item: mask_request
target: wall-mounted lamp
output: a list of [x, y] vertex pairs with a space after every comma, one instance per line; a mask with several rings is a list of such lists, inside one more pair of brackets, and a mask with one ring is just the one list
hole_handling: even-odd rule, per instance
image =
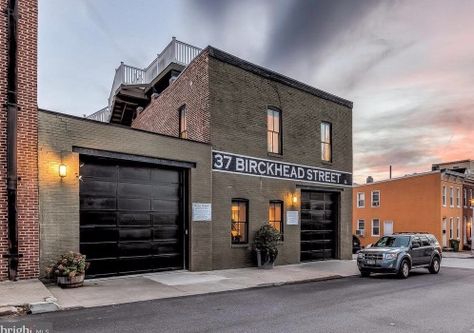
[[59, 172], [59, 176], [62, 178], [66, 177], [67, 173], [67, 166], [64, 164], [60, 164], [58, 170]]
[[297, 204], [298, 200], [297, 194], [295, 193], [293, 193], [292, 196], [292, 202], [293, 204]]

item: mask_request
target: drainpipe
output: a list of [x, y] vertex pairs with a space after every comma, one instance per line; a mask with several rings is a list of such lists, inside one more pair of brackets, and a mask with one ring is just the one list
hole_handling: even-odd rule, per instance
[[18, 74], [17, 69], [17, 37], [18, 5], [17, 0], [9, 0], [7, 9], [8, 21], [8, 34], [7, 41], [8, 45], [7, 90], [7, 183], [8, 205], [8, 247], [9, 252], [6, 257], [8, 258], [8, 272], [10, 280], [16, 280], [19, 257], [18, 244], [17, 204], [17, 126], [18, 104], [17, 93], [18, 85], [17, 78]]

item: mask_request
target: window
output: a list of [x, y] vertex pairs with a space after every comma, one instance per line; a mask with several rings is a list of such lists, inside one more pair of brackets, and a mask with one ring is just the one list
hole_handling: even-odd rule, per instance
[[453, 228], [454, 230], [453, 222], [453, 218], [448, 219], [450, 220], [450, 226], [449, 235], [449, 239], [453, 239]]
[[322, 122], [321, 125], [321, 158], [323, 161], [332, 162], [332, 127], [331, 123], [327, 122]]
[[380, 220], [378, 219], [373, 219], [372, 222], [372, 236], [380, 236]]
[[460, 219], [461, 218], [457, 217], [457, 221], [456, 236], [457, 239], [460, 239], [460, 229], [461, 227], [460, 223], [461, 225]]
[[372, 191], [371, 196], [371, 203], [372, 207], [379, 207], [380, 205], [380, 191]]
[[469, 191], [469, 205], [471, 208], [472, 204], [473, 195], [473, 191], [471, 188]]
[[450, 187], [450, 207], [454, 207], [454, 191], [453, 187]]
[[273, 153], [280, 154], [282, 153], [281, 146], [281, 111], [277, 109], [267, 109], [267, 136], [268, 152]]
[[467, 205], [467, 189], [463, 189], [463, 203], [464, 207], [467, 207], [468, 203]]
[[232, 199], [231, 220], [231, 234], [232, 244], [244, 244], [248, 243], [248, 200], [244, 199]]
[[360, 208], [364, 208], [365, 206], [365, 193], [363, 192], [358, 192], [357, 195], [357, 207]]
[[421, 242], [421, 246], [423, 247], [426, 246], [430, 246], [431, 244], [429, 239], [427, 239], [429, 238], [425, 236], [421, 236], [420, 238]]
[[274, 200], [276, 201], [270, 201], [269, 207], [268, 218], [268, 223], [271, 225], [283, 235], [283, 203], [282, 201], [278, 201]]
[[442, 204], [445, 208], [446, 207], [447, 197], [447, 191], [446, 186], [443, 186], [442, 189]]
[[363, 236], [365, 235], [365, 221], [363, 220], [358, 220], [357, 225], [356, 235]]
[[188, 139], [187, 130], [186, 107], [184, 106], [182, 106], [179, 110], [179, 137], [184, 139]]
[[459, 188], [456, 188], [456, 205], [457, 207], [461, 207], [461, 203], [460, 190]]

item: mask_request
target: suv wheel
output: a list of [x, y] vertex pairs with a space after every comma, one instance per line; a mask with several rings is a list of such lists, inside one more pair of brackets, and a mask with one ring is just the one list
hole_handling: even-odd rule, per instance
[[368, 271], [360, 271], [361, 277], [370, 277], [370, 272]]
[[400, 267], [398, 273], [398, 277], [404, 279], [408, 278], [410, 269], [410, 266], [408, 260], [404, 259], [403, 259], [400, 265]]
[[429, 267], [429, 272], [432, 274], [437, 274], [439, 272], [440, 268], [440, 261], [438, 257], [434, 257]]

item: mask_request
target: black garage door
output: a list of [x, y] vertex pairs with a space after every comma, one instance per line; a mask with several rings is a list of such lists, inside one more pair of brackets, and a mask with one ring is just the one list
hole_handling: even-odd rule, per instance
[[184, 268], [184, 251], [185, 241], [184, 237], [183, 172], [173, 169], [160, 168], [147, 164], [119, 161], [95, 157], [81, 156], [80, 209], [80, 251], [86, 255], [91, 264], [87, 276], [91, 277], [149, 272], [163, 270], [180, 269]]
[[332, 259], [336, 257], [337, 231], [338, 194], [329, 192], [301, 191], [301, 261]]

